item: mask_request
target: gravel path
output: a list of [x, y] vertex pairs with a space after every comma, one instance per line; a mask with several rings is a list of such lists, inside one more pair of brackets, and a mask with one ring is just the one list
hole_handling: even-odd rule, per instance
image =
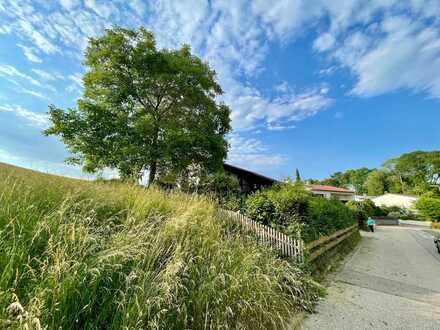
[[357, 250], [350, 257], [340, 272], [336, 275], [333, 283], [328, 290], [328, 295], [318, 304], [317, 313], [306, 319], [301, 329], [336, 329], [440, 329], [440, 257], [435, 248], [433, 241], [433, 231], [412, 227], [378, 227], [375, 233], [362, 233], [363, 238]]

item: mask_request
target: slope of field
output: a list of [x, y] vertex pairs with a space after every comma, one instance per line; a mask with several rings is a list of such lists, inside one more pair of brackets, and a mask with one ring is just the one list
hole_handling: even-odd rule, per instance
[[284, 328], [290, 318], [300, 311], [310, 309], [317, 296], [316, 284], [296, 266], [278, 259], [268, 250], [240, 237], [232, 224], [216, 216], [215, 205], [204, 198], [114, 183], [97, 183], [59, 177], [0, 164], [0, 328], [40, 327], [70, 329], [128, 329], [240, 328], [249, 329]]

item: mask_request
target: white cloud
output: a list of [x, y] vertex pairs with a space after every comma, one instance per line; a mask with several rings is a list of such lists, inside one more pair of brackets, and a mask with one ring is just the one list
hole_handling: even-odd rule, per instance
[[0, 64], [0, 76], [17, 77], [27, 81], [36, 86], [42, 87], [41, 83], [35, 79], [28, 75], [21, 72], [17, 69], [14, 67], [10, 65], [4, 65]]
[[12, 29], [10, 26], [9, 26], [3, 25], [5, 26], [0, 26], [0, 34], [7, 34], [11, 33]]
[[32, 69], [31, 71], [38, 75], [41, 79], [48, 81], [49, 81], [61, 80], [65, 78], [60, 74], [58, 73], [52, 73], [39, 69]]
[[37, 51], [35, 48], [26, 46], [21, 44], [17, 44], [18, 47], [22, 49], [25, 56], [29, 61], [36, 63], [41, 63], [43, 62], [40, 57], [38, 57], [37, 53], [36, 55]]
[[363, 52], [356, 63], [348, 63], [349, 66], [357, 76], [358, 80], [353, 90], [354, 95], [371, 96], [386, 93], [402, 88], [412, 89], [419, 92], [425, 91], [435, 97], [440, 98], [440, 31], [411, 21], [407, 18], [393, 17], [383, 22], [382, 31], [387, 34], [380, 41], [376, 41], [376, 46]]
[[34, 44], [37, 47], [44, 53], [49, 54], [62, 53], [59, 47], [55, 45], [39, 32], [37, 28], [28, 21], [23, 19], [19, 21], [20, 29], [22, 33], [28, 37]]
[[77, 86], [82, 88], [83, 86], [82, 74], [80, 73], [75, 73], [70, 75], [67, 77], [77, 85]]
[[286, 162], [286, 158], [279, 154], [273, 154], [268, 147], [263, 145], [261, 141], [253, 138], [245, 138], [237, 134], [231, 134], [228, 140], [230, 144], [230, 148], [227, 161], [236, 165], [259, 171], [278, 167], [282, 165]]
[[307, 118], [328, 107], [332, 101], [326, 94], [328, 92], [325, 88], [322, 90], [313, 90], [297, 93], [290, 90], [272, 99], [263, 96], [258, 90], [248, 87], [237, 86], [234, 90], [234, 93], [227, 94], [225, 97], [226, 102], [231, 105], [232, 111], [231, 117], [234, 128], [238, 130], [246, 130], [254, 128], [259, 125], [273, 130], [276, 126], [279, 130], [282, 126], [284, 129], [294, 127], [293, 123]]
[[[352, 72], [356, 80], [351, 92], [354, 95], [369, 97], [390, 92], [401, 89], [406, 89], [425, 93], [436, 98], [440, 98], [440, 29], [439, 20], [440, 8], [437, 1], [426, 0], [401, 2], [392, 0], [387, 1], [353, 2], [348, 6], [337, 8], [344, 2], [335, 2], [336, 7], [328, 10], [328, 17], [330, 21], [330, 29], [313, 42], [315, 49], [325, 53], [332, 59]], [[331, 33], [333, 40], [327, 44], [323, 36]], [[378, 15], [383, 18], [377, 22]]]
[[333, 47], [335, 43], [335, 39], [333, 35], [330, 33], [328, 32], [321, 35], [315, 40], [313, 45], [315, 49], [319, 50], [320, 51], [325, 51], [329, 50]]
[[16, 116], [28, 121], [29, 125], [39, 128], [45, 128], [49, 125], [49, 120], [47, 114], [37, 113], [26, 109], [18, 105], [0, 105], [0, 112], [7, 112], [15, 114]]
[[112, 13], [116, 12], [118, 10], [111, 4], [112, 3], [107, 1], [89, 0], [84, 0], [84, 3], [86, 7], [92, 10], [101, 17], [108, 18], [112, 15]]
[[40, 99], [50, 101], [50, 98], [38, 92], [31, 90], [23, 88], [21, 91], [26, 94], [28, 94], [35, 97], [40, 98]]
[[60, 0], [60, 3], [65, 9], [69, 11], [73, 9], [79, 5], [80, 3], [80, 1], [76, 0]]

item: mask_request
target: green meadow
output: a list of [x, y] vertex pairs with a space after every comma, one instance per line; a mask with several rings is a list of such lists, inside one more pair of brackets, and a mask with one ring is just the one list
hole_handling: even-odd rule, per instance
[[55, 176], [0, 164], [0, 328], [95, 329], [273, 329], [286, 328], [298, 313], [311, 309], [318, 295], [318, 287], [306, 272], [297, 265], [278, 258], [273, 251], [242, 236], [234, 224], [218, 216], [215, 203], [205, 197], [117, 183], [92, 182]]

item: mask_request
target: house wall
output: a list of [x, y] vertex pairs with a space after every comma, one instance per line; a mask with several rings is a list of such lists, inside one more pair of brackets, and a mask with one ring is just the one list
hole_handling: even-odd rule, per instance
[[350, 201], [354, 199], [354, 194], [346, 194], [334, 192], [324, 191], [311, 191], [312, 194], [316, 196], [323, 197], [328, 199], [332, 199], [332, 198], [340, 200], [345, 202], [346, 201]]

